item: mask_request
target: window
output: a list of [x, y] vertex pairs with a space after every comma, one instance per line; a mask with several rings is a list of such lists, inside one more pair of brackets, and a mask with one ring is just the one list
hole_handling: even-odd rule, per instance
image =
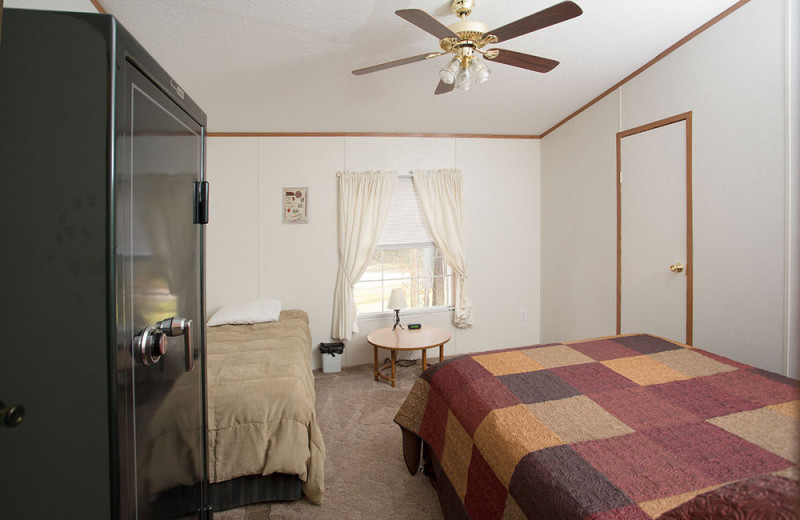
[[359, 314], [392, 310], [385, 307], [393, 288], [402, 288], [409, 308], [427, 308], [453, 305], [453, 275], [441, 252], [435, 245], [424, 223], [418, 199], [411, 176], [400, 176], [397, 182], [387, 220], [376, 248], [362, 277], [354, 286], [354, 295]]

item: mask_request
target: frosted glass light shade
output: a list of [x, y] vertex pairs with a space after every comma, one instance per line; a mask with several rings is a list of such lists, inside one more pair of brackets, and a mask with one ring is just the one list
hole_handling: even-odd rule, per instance
[[456, 76], [455, 83], [455, 87], [461, 90], [468, 91], [470, 88], [470, 83], [472, 78], [472, 74], [470, 70], [464, 68], [460, 68]]
[[452, 84], [455, 82], [457, 73], [458, 73], [460, 67], [460, 63], [457, 58], [453, 58], [444, 68], [440, 70], [440, 78], [444, 83], [448, 84]]
[[479, 84], [483, 83], [488, 80], [491, 73], [491, 71], [484, 61], [476, 57], [477, 58], [473, 58], [470, 68], [475, 78], [475, 83]]
[[391, 290], [391, 292], [387, 307], [394, 310], [404, 309], [408, 306], [402, 289], [396, 288]]

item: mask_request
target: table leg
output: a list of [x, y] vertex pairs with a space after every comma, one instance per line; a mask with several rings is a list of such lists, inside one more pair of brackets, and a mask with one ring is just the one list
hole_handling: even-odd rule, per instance
[[397, 351], [392, 349], [391, 354], [391, 375], [392, 387], [396, 387], [396, 379], [395, 381], [396, 373], [396, 355]]
[[444, 359], [443, 351], [444, 347], [444, 344], [443, 344], [439, 346], [439, 362], [442, 362]]
[[423, 371], [426, 370], [427, 366], [427, 359], [426, 352], [427, 354], [427, 349], [423, 349], [422, 352], [422, 369]]
[[374, 351], [374, 381], [378, 381], [379, 380], [379, 376], [378, 351], [378, 347], [373, 345]]

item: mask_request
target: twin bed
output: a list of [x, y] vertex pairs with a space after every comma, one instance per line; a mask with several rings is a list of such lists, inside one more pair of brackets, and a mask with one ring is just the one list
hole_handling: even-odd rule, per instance
[[315, 503], [322, 503], [325, 453], [324, 444], [316, 421], [314, 379], [311, 370], [311, 339], [306, 312], [299, 310], [280, 311], [279, 321], [261, 323], [214, 326], [207, 329], [208, 417], [209, 471], [212, 500], [217, 511], [257, 502], [300, 499], [302, 493]]
[[425, 468], [439, 496], [445, 519], [578, 519], [609, 520], [729, 518], [795, 519], [799, 517], [800, 395], [796, 381], [678, 343], [647, 335], [627, 335], [563, 344], [544, 345], [460, 356], [435, 365], [422, 374], [394, 419], [401, 428], [406, 466], [415, 475], [422, 455]]
[[[260, 502], [300, 499], [304, 495], [317, 505], [323, 501], [325, 446], [316, 420], [314, 379], [311, 367], [311, 340], [307, 313], [301, 310], [280, 311], [280, 303], [272, 299], [225, 306], [209, 320], [207, 331], [207, 441], [210, 502], [216, 512]], [[172, 460], [174, 464], [142, 465], [148, 493], [153, 496], [161, 517], [170, 518], [184, 507], [181, 497], [201, 492], [196, 483], [204, 471], [195, 465], [202, 457], [203, 446], [188, 442], [197, 435], [184, 436], [186, 430], [195, 431], [198, 426], [190, 394], [195, 389], [177, 384], [157, 412], [161, 419], [153, 421], [144, 446], [145, 459]]]

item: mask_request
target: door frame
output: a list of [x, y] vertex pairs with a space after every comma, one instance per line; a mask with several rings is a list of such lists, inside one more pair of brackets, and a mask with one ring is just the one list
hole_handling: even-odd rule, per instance
[[679, 122], [685, 121], [686, 127], [686, 236], [687, 243], [686, 248], [687, 255], [685, 269], [687, 281], [686, 290], [686, 344], [691, 345], [693, 341], [693, 244], [692, 203], [692, 111], [683, 113], [616, 133], [616, 151], [617, 173], [616, 179], [617, 199], [617, 275], [616, 298], [616, 334], [621, 334], [622, 267], [621, 263], [622, 249], [621, 237], [622, 231], [622, 194], [621, 185], [622, 157], [621, 146], [623, 138]]

